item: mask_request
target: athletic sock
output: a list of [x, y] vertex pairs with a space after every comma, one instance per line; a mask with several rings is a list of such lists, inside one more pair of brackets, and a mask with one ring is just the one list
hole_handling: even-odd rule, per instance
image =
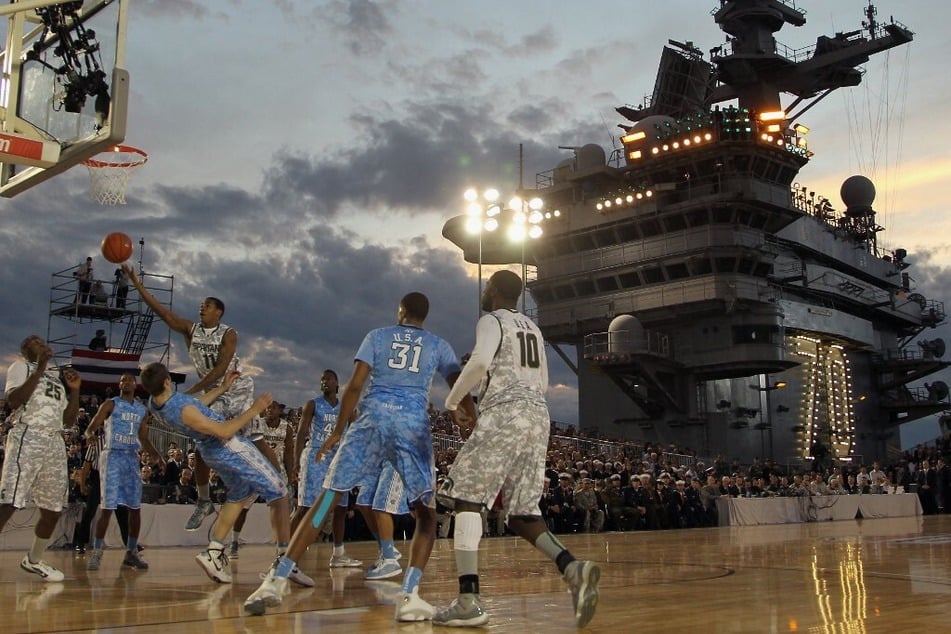
[[209, 542], [208, 550], [217, 550], [224, 551], [225, 547], [225, 544], [213, 538]]
[[138, 538], [136, 537], [129, 536], [127, 540], [127, 550], [131, 552], [137, 552]]
[[296, 563], [285, 555], [282, 555], [278, 560], [274, 568], [274, 576], [287, 579], [296, 566]]
[[454, 550], [457, 570], [460, 580], [461, 592], [478, 592], [478, 590], [462, 590], [462, 579], [466, 577], [470, 582], [474, 577], [476, 588], [478, 584], [478, 553], [482, 532], [482, 519], [481, 514], [470, 511], [457, 513], [456, 517], [454, 539]]
[[560, 541], [550, 531], [546, 531], [537, 538], [534, 545], [556, 563], [560, 572], [563, 574], [568, 565], [575, 559]]
[[337, 557], [345, 555], [345, 548], [344, 544], [337, 544], [335, 543], [333, 547], [333, 556]]
[[100, 538], [96, 537], [98, 538], [94, 538], [93, 546], [94, 550], [103, 550], [104, 546], [104, 538]]
[[199, 501], [210, 501], [210, 484], [202, 484], [196, 485], [197, 492]]
[[396, 559], [396, 550], [394, 540], [390, 539], [388, 540], [382, 540], [379, 542], [380, 546], [380, 551], [384, 559]]
[[402, 591], [406, 593], [411, 593], [416, 590], [417, 590], [424, 571], [414, 567], [409, 567], [406, 571], [402, 585]]
[[51, 538], [41, 538], [34, 535], [32, 546], [29, 552], [28, 556], [29, 562], [36, 563], [41, 560]]

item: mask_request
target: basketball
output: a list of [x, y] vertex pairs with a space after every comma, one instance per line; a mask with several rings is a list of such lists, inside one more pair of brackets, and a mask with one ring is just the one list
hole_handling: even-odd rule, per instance
[[120, 232], [113, 232], [104, 237], [101, 243], [101, 252], [105, 259], [112, 263], [119, 264], [128, 260], [133, 255], [133, 244], [131, 239], [127, 234]]

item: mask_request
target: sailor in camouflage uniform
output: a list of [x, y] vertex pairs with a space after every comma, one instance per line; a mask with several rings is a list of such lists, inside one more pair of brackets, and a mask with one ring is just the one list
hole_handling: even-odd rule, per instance
[[482, 309], [487, 312], [477, 324], [475, 349], [446, 400], [446, 407], [461, 426], [473, 426], [475, 421], [463, 419], [456, 411], [462, 399], [481, 381], [478, 421], [436, 494], [440, 502], [456, 511], [454, 542], [460, 592], [460, 597], [434, 615], [433, 624], [464, 627], [486, 624], [489, 619], [480, 602], [478, 572], [478, 548], [482, 533], [481, 509], [490, 508], [501, 490], [510, 528], [555, 561], [572, 592], [577, 626], [582, 627], [592, 619], [598, 599], [597, 583], [601, 572], [593, 562], [576, 560], [547, 528], [538, 506], [543, 491], [550, 422], [545, 396], [548, 385], [548, 371], [543, 336], [535, 323], [515, 309], [522, 290], [522, 281], [514, 272], [503, 270], [492, 275], [482, 296]]
[[18, 360], [9, 366], [6, 376], [5, 398], [13, 410], [12, 419], [14, 424], [7, 437], [2, 473], [0, 477], [0, 532], [16, 510], [25, 507], [31, 498], [39, 509], [40, 516], [35, 526], [32, 547], [20, 564], [22, 569], [40, 576], [49, 582], [63, 582], [64, 574], [41, 559], [51, 538], [66, 500], [68, 486], [66, 453], [62, 433], [64, 427], [75, 423], [79, 409], [80, 375], [71, 368], [58, 372], [47, 368], [53, 353], [42, 338], [31, 334], [21, 344], [22, 360]]

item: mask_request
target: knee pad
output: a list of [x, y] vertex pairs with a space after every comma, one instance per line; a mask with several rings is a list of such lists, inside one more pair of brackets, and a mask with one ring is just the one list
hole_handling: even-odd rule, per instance
[[482, 534], [483, 527], [481, 514], [473, 512], [462, 512], [457, 514], [455, 520], [454, 545], [455, 550], [472, 551], [477, 551]]

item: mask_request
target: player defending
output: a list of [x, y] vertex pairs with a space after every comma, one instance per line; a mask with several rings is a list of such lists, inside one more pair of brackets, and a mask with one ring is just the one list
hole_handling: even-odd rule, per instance
[[[186, 394], [197, 395], [219, 386], [229, 372], [241, 372], [240, 360], [236, 353], [238, 340], [237, 331], [221, 322], [225, 309], [224, 303], [216, 297], [206, 297], [199, 308], [199, 324], [178, 315], [160, 303], [144, 286], [132, 266], [126, 263], [120, 267], [129, 277], [142, 299], [170, 328], [183, 336], [199, 380], [187, 390]], [[240, 375], [228, 390], [210, 404], [210, 408], [224, 419], [231, 419], [248, 409], [253, 401], [254, 385], [251, 376]], [[196, 457], [195, 479], [198, 499], [194, 512], [187, 521], [185, 528], [190, 531], [197, 530], [205, 518], [216, 511], [210, 498], [209, 469], [200, 452]], [[260, 421], [250, 420], [247, 434], [262, 452], [267, 454], [259, 427]]]
[[[265, 456], [270, 459], [272, 455], [278, 457], [278, 462], [271, 462], [279, 471], [286, 483], [291, 484], [296, 470], [293, 464], [294, 454], [294, 433], [293, 426], [283, 417], [284, 405], [273, 401], [265, 411], [264, 418], [265, 425], [261, 428], [264, 433], [263, 440], [271, 450], [271, 455]], [[239, 558], [240, 538], [240, 533], [243, 529], [252, 503], [248, 503], [239, 515], [233, 527], [229, 558], [234, 560]]]
[[12, 419], [14, 423], [6, 442], [6, 456], [0, 477], [0, 532], [18, 507], [23, 508], [31, 497], [39, 510], [40, 516], [35, 526], [32, 547], [20, 564], [23, 570], [36, 574], [50, 582], [63, 582], [64, 574], [41, 559], [47, 547], [63, 508], [68, 486], [67, 463], [62, 434], [63, 427], [73, 424], [78, 419], [80, 375], [69, 367], [61, 373], [46, 369], [53, 353], [42, 338], [31, 334], [21, 342], [21, 353], [24, 359], [13, 362], [6, 373], [5, 399], [13, 410]]
[[[320, 381], [321, 394], [307, 402], [304, 407], [297, 436], [296, 450], [296, 463], [299, 467], [298, 507], [291, 519], [291, 529], [295, 531], [317, 499], [323, 488], [323, 481], [335, 453], [334, 449], [317, 463], [317, 452], [332, 432], [337, 420], [340, 404], [337, 396], [339, 387], [338, 377], [335, 371], [328, 369], [322, 373]], [[345, 526], [348, 509], [348, 496], [343, 496], [334, 508], [332, 520], [333, 551], [329, 564], [330, 568], [349, 568], [362, 566], [363, 562], [346, 555], [344, 543]]]
[[545, 464], [551, 419], [544, 399], [549, 380], [543, 337], [536, 324], [515, 309], [523, 287], [521, 278], [510, 270], [495, 272], [488, 282], [482, 297], [482, 309], [488, 313], [478, 321], [475, 347], [468, 362], [446, 400], [446, 407], [461, 426], [473, 426], [476, 419], [463, 420], [456, 410], [472, 388], [481, 381], [478, 423], [457, 456], [437, 494], [440, 502], [456, 511], [454, 546], [461, 595], [448, 608], [438, 611], [433, 619], [434, 624], [458, 627], [484, 625], [490, 619], [480, 604], [478, 570], [478, 548], [482, 533], [481, 509], [491, 507], [500, 490], [508, 513], [508, 524], [515, 533], [528, 541], [554, 561], [571, 589], [577, 625], [581, 628], [590, 621], [597, 605], [600, 570], [592, 561], [577, 561], [547, 528], [538, 506], [543, 490]]
[[131, 373], [123, 373], [119, 382], [120, 395], [107, 400], [102, 404], [85, 432], [86, 442], [94, 442], [94, 436], [99, 427], [104, 425], [105, 435], [99, 459], [99, 468], [101, 484], [101, 511], [96, 527], [92, 553], [87, 563], [87, 570], [98, 570], [103, 556], [104, 539], [111, 516], [120, 504], [127, 508], [129, 525], [125, 556], [122, 565], [142, 570], [148, 569], [148, 563], [142, 560], [138, 552], [138, 538], [140, 533], [141, 519], [142, 482], [140, 478], [140, 463], [138, 451], [142, 447], [161, 460], [160, 455], [147, 436], [149, 415], [144, 405], [135, 399], [136, 379]]
[[237, 373], [229, 373], [222, 384], [197, 398], [173, 391], [168, 369], [162, 363], [151, 363], [141, 373], [142, 385], [150, 395], [149, 411], [154, 418], [194, 440], [209, 466], [217, 471], [228, 490], [226, 502], [221, 506], [218, 519], [214, 525], [208, 549], [198, 554], [196, 560], [210, 578], [221, 583], [231, 583], [232, 579], [228, 558], [224, 551], [225, 543], [237, 517], [247, 501], [261, 495], [267, 500], [279, 553], [284, 551], [290, 536], [287, 487], [274, 465], [244, 436], [236, 435], [241, 428], [265, 410], [273, 399], [267, 392], [254, 400], [250, 408], [230, 420], [225, 420], [207, 406], [229, 389]]
[[[356, 486], [375, 484], [384, 462], [391, 462], [403, 480], [407, 499], [416, 512], [416, 527], [411, 546], [410, 565], [405, 574], [395, 613], [396, 621], [419, 621], [432, 619], [433, 607], [419, 597], [418, 586], [435, 541], [436, 523], [433, 493], [433, 448], [427, 411], [429, 388], [437, 370], [452, 386], [460, 371], [458, 358], [447, 342], [423, 329], [423, 323], [428, 314], [429, 302], [425, 295], [413, 291], [402, 298], [398, 310], [398, 325], [372, 330], [365, 338], [356, 355], [353, 372], [341, 401], [340, 409], [333, 432], [318, 451], [318, 459], [339, 443], [346, 427], [346, 435], [330, 466], [323, 491], [295, 533], [286, 555], [276, 562], [259, 588], [244, 602], [245, 611], [251, 614], [263, 614], [267, 606], [279, 605], [286, 590], [288, 574], [315, 538], [340, 496]], [[347, 426], [359, 399], [359, 417]], [[474, 417], [474, 409], [467, 395], [463, 404]]]

